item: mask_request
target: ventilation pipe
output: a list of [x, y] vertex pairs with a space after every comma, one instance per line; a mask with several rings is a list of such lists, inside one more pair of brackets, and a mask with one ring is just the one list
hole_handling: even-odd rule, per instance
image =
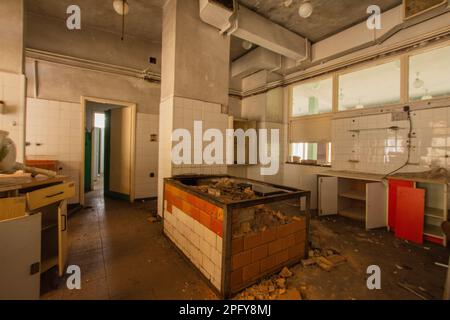
[[258, 47], [232, 63], [231, 70], [231, 78], [242, 78], [262, 70], [266, 70], [272, 72], [279, 71], [282, 67], [282, 56], [278, 54], [261, 47]]
[[247, 41], [294, 60], [298, 63], [309, 59], [310, 55], [310, 42], [306, 39], [285, 28], [278, 25], [234, 1], [216, 0], [199, 0], [200, 8], [200, 18], [206, 23], [220, 30], [221, 33], [226, 33]]

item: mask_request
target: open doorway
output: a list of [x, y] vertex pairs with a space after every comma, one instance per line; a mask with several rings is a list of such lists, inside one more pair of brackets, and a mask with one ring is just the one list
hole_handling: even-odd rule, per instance
[[84, 197], [86, 193], [97, 192], [107, 197], [125, 200], [133, 202], [135, 197], [134, 185], [135, 163], [135, 137], [136, 105], [127, 103], [95, 98], [83, 98], [82, 102], [84, 113], [84, 120], [83, 133], [84, 141], [83, 145], [84, 163], [82, 177], [83, 183], [81, 184], [82, 192], [81, 203], [84, 204]]

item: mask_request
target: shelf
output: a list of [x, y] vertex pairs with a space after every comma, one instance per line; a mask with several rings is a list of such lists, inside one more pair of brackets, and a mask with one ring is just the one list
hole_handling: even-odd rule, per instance
[[357, 200], [364, 201], [366, 201], [366, 193], [364, 192], [357, 191], [353, 190], [349, 190], [351, 191], [344, 192], [339, 195], [341, 197]]
[[343, 209], [339, 211], [339, 215], [355, 220], [363, 222], [365, 222], [366, 218], [366, 209], [361, 207], [356, 207], [354, 208], [349, 208]]
[[41, 263], [41, 273], [44, 273], [54, 267], [58, 264], [58, 257], [56, 256], [57, 257], [53, 257], [46, 260]]
[[428, 207], [426, 208], [425, 209], [425, 216], [435, 218], [442, 220], [444, 220], [444, 210], [442, 209], [440, 209]]
[[424, 225], [424, 235], [425, 235], [437, 238], [444, 239], [444, 235], [442, 230], [439, 226], [429, 225]]

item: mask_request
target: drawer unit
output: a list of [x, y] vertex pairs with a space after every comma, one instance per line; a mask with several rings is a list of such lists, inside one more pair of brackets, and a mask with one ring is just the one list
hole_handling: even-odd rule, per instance
[[36, 190], [26, 194], [28, 209], [32, 211], [63, 200], [71, 198], [75, 195], [75, 184], [72, 182], [57, 185], [43, 189]]

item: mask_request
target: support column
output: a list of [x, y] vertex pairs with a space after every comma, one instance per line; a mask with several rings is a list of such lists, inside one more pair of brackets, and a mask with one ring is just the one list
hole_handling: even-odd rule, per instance
[[17, 159], [20, 163], [24, 160], [25, 146], [25, 116], [26, 94], [26, 79], [24, 73], [24, 25], [25, 17], [24, 0], [1, 0], [0, 5], [0, 101], [4, 102], [3, 112], [0, 116], [0, 130], [8, 131], [11, 137], [17, 145]]
[[222, 112], [228, 104], [230, 56], [230, 37], [219, 34], [216, 29], [202, 22], [199, 16], [199, 0], [167, 0], [163, 12], [162, 70], [160, 117], [158, 195], [158, 212], [162, 216], [163, 208], [163, 182], [164, 178], [180, 174], [198, 174], [227, 173], [227, 164], [210, 166], [200, 165], [188, 165], [174, 166], [172, 162], [172, 143], [171, 138], [173, 130], [180, 128], [188, 129], [193, 137], [194, 121], [203, 121], [203, 130], [213, 128], [221, 130], [225, 134], [228, 124], [228, 116]]

